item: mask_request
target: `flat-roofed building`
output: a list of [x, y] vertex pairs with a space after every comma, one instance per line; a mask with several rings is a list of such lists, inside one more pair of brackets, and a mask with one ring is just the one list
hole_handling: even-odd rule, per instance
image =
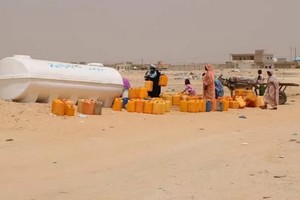
[[234, 68], [252, 68], [268, 66], [272, 66], [273, 62], [273, 54], [267, 54], [263, 51], [265, 50], [255, 50], [255, 53], [244, 53], [234, 54], [230, 54], [230, 62], [227, 64], [231, 64]]

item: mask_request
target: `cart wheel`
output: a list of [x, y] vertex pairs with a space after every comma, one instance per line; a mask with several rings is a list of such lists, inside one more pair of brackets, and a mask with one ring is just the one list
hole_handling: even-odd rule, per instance
[[285, 92], [281, 91], [279, 93], [279, 105], [282, 105], [286, 103], [287, 99], [287, 94], [286, 96]]

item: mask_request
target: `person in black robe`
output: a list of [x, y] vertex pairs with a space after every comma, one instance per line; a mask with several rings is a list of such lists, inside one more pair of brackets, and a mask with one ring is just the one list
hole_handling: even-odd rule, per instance
[[149, 81], [149, 80], [153, 82], [153, 87], [152, 91], [148, 91], [148, 95], [151, 97], [159, 97], [161, 92], [161, 86], [159, 86], [159, 81], [161, 74], [158, 70], [157, 70], [155, 65], [151, 64], [149, 70], [145, 73], [145, 77], [144, 75], [145, 80]]

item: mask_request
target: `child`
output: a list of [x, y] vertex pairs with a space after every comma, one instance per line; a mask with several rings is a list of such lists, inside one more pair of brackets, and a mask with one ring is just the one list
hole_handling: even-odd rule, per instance
[[[264, 81], [264, 78], [262, 74], [262, 70], [258, 70], [258, 76], [256, 80], [256, 85], [257, 83], [255, 90], [256, 95], [258, 95], [259, 92], [260, 97], [261, 96], [263, 95], [265, 90], [265, 86], [263, 85]], [[257, 91], [258, 88], [258, 92]]]
[[188, 92], [187, 93], [189, 94], [187, 95], [194, 96], [196, 95], [196, 93], [195, 91], [192, 87], [189, 79], [185, 79], [185, 84], [186, 86], [182, 93]]

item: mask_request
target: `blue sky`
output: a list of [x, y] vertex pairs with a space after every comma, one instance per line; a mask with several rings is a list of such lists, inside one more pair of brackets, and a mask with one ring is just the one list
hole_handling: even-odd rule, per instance
[[269, 53], [274, 53], [275, 57], [285, 57], [290, 58], [291, 48], [299, 48], [300, 55], [300, 40], [299, 13], [300, 1], [296, 0], [225, 0], [108, 0], [0, 0], [0, 58], [17, 54], [23, 54], [30, 55], [35, 58], [62, 61], [81, 61], [106, 63], [132, 61], [140, 63], [143, 58], [144, 63], [151, 63], [160, 60], [172, 63], [210, 62], [227, 62], [230, 53], [252, 53], [256, 49], [264, 49]]

